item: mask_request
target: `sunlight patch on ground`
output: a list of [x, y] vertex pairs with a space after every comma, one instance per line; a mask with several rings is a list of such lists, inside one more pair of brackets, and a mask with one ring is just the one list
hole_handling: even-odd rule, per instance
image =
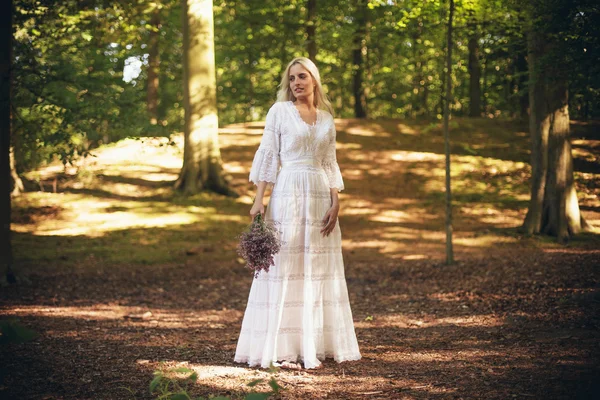
[[152, 182], [173, 181], [177, 179], [178, 178], [178, 174], [174, 173], [168, 173], [160, 172], [158, 173], [153, 173], [143, 174], [139, 175], [139, 179], [140, 179]]
[[383, 361], [395, 363], [402, 362], [414, 363], [427, 362], [454, 362], [459, 363], [465, 361], [474, 361], [493, 357], [504, 358], [507, 356], [506, 352], [495, 351], [491, 350], [471, 349], [461, 349], [460, 351], [454, 350], [422, 351], [413, 352], [401, 351], [390, 351], [377, 355]]
[[[232, 390], [238, 390], [246, 392], [267, 392], [270, 388], [267, 383], [272, 375], [266, 370], [244, 368], [241, 363], [239, 367], [212, 365], [202, 365], [179, 360], [163, 360], [159, 363], [143, 359], [136, 360], [138, 367], [153, 371], [160, 370], [167, 377], [173, 379], [183, 379], [189, 375], [188, 373], [177, 373], [172, 370], [179, 368], [187, 368], [193, 370], [198, 374], [198, 378], [194, 383], [208, 386], [214, 388], [213, 392]], [[246, 385], [256, 379], [265, 379], [264, 383], [260, 383], [253, 388]]]
[[396, 223], [404, 221], [411, 220], [412, 216], [406, 212], [402, 211], [394, 210], [383, 210], [376, 215], [369, 218], [369, 220], [379, 222], [383, 222]]
[[356, 143], [337, 143], [336, 146], [337, 151], [355, 150], [359, 150], [363, 148], [362, 147], [360, 144]]
[[[173, 135], [172, 139], [159, 137], [136, 139], [124, 139], [112, 145], [110, 145], [92, 152], [98, 157], [90, 165], [100, 163], [104, 165], [115, 164], [122, 165], [123, 161], [126, 160], [132, 163], [138, 163], [143, 164], [152, 159], [152, 165], [164, 168], [180, 169], [182, 165], [182, 159], [183, 139], [182, 135]], [[169, 146], [170, 142], [175, 144]]]
[[420, 133], [420, 131], [413, 128], [403, 123], [399, 123], [397, 126], [397, 130], [402, 134], [411, 135], [416, 135]]
[[[201, 207], [193, 205], [176, 205], [167, 201], [150, 201], [140, 202], [134, 197], [129, 200], [123, 200], [118, 198], [102, 197], [102, 192], [96, 197], [92, 188], [91, 194], [67, 193], [43, 193], [35, 192], [22, 194], [17, 200], [25, 206], [32, 204], [39, 206], [60, 208], [60, 213], [52, 218], [45, 218], [33, 221], [15, 222], [12, 226], [16, 232], [29, 232], [39, 235], [50, 235], [71, 236], [75, 235], [100, 236], [112, 231], [134, 228], [144, 228], [178, 226], [191, 224], [204, 220], [209, 216], [221, 221], [240, 222], [242, 217], [235, 215], [217, 214], [214, 207]], [[121, 194], [127, 198], [131, 191], [140, 192], [139, 186], [119, 183], [110, 185], [111, 194], [117, 196]]]
[[226, 162], [228, 163], [223, 163], [223, 168], [229, 173], [234, 173], [245, 174], [248, 170], [248, 166], [238, 162]]
[[346, 134], [369, 137], [391, 137], [391, 135], [387, 132], [376, 132], [372, 129], [371, 129], [364, 127], [349, 127], [345, 129]]
[[60, 318], [64, 317], [98, 321], [107, 320], [122, 320], [124, 324], [128, 324], [140, 327], [157, 327], [173, 329], [207, 328], [212, 329], [223, 329], [226, 324], [236, 323], [243, 316], [239, 310], [213, 310], [191, 311], [184, 309], [155, 309], [132, 306], [110, 305], [99, 304], [91, 306], [70, 307], [48, 306], [22, 306], [8, 310], [10, 315], [23, 316], [40, 316]]
[[421, 161], [443, 161], [445, 156], [438, 154], [425, 152], [405, 151], [381, 151], [382, 158], [387, 158], [396, 161], [414, 162]]
[[[245, 194], [235, 199], [235, 202], [240, 204], [251, 205], [253, 204], [254, 200], [253, 201], [254, 196], [250, 196], [250, 195]], [[268, 197], [266, 196], [263, 198], [265, 199]]]
[[492, 234], [475, 237], [457, 237], [455, 236], [453, 240], [455, 244], [468, 247], [492, 247], [495, 245], [502, 243], [514, 243], [519, 241], [518, 237], [504, 236], [500, 236]]
[[[210, 207], [206, 208], [193, 206], [187, 207], [178, 207], [166, 202], [157, 202], [152, 204], [112, 200], [100, 200], [93, 197], [83, 197], [75, 195], [65, 195], [55, 200], [64, 207], [61, 217], [63, 219], [48, 219], [38, 222], [33, 225], [14, 224], [15, 231], [22, 232], [29, 232], [39, 235], [50, 235], [71, 236], [76, 235], [99, 236], [107, 232], [124, 229], [138, 228], [163, 227], [195, 223], [201, 220], [203, 215], [215, 213], [214, 209]], [[229, 219], [237, 220], [236, 216], [229, 216]]]
[[[468, 315], [452, 317], [437, 318], [434, 316], [429, 315], [423, 318], [412, 318], [402, 314], [393, 314], [391, 315], [377, 316], [376, 320], [378, 325], [392, 326], [405, 329], [416, 329], [440, 326], [482, 327], [491, 327], [502, 326], [504, 323], [493, 315]], [[369, 322], [363, 321], [358, 323], [361, 328], [368, 328], [372, 326]]]
[[402, 259], [407, 260], [420, 260], [427, 259], [428, 257], [428, 256], [421, 254], [412, 254], [408, 255], [402, 256]]

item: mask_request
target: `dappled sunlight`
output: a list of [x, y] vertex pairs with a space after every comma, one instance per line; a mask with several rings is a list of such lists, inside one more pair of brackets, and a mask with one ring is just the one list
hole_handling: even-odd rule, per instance
[[421, 161], [444, 161], [444, 156], [439, 154], [423, 152], [405, 151], [382, 151], [382, 156], [391, 160], [396, 161], [414, 162]]
[[379, 131], [377, 132], [371, 129], [366, 129], [363, 127], [349, 127], [345, 129], [346, 134], [369, 137], [391, 137], [390, 133]]
[[[377, 326], [387, 326], [405, 329], [422, 329], [434, 327], [450, 326], [463, 327], [496, 327], [501, 326], [505, 323], [496, 316], [492, 314], [484, 315], [469, 315], [446, 317], [439, 317], [435, 315], [422, 315], [417, 318], [413, 315], [409, 316], [400, 312], [396, 312], [385, 315], [378, 315], [376, 318]], [[356, 322], [356, 327], [367, 329], [373, 326], [373, 322], [363, 321]]]
[[179, 135], [175, 135], [171, 138], [166, 138], [158, 137], [135, 139], [124, 139], [114, 144], [109, 145], [93, 151], [95, 158], [89, 162], [88, 166], [111, 165], [127, 165], [126, 161], [130, 164], [144, 164], [150, 161], [152, 165], [162, 168], [180, 169], [182, 165], [183, 136]]
[[189, 206], [185, 207], [177, 206], [167, 202], [140, 203], [133, 201], [119, 201], [111, 199], [99, 199], [87, 196], [67, 194], [63, 194], [60, 199], [56, 199], [56, 204], [60, 204], [63, 208], [60, 219], [46, 219], [32, 224], [14, 224], [14, 230], [18, 232], [30, 232], [37, 235], [48, 235], [71, 236], [77, 235], [98, 236], [111, 231], [133, 228], [141, 228], [179, 226], [183, 224], [190, 224], [201, 221], [206, 216], [215, 214], [215, 208], [208, 207]]
[[416, 135], [420, 133], [420, 131], [411, 127], [404, 123], [399, 123], [397, 126], [397, 131], [403, 134], [412, 135]]
[[126, 306], [118, 304], [96, 304], [92, 306], [25, 306], [15, 307], [10, 310], [10, 315], [23, 317], [28, 316], [40, 316], [54, 318], [67, 318], [80, 319], [88, 321], [106, 321], [111, 320], [118, 321], [129, 326], [152, 328], [185, 329], [197, 328], [224, 329], [226, 324], [237, 323], [242, 316], [241, 311], [224, 309], [220, 310], [197, 310], [193, 311], [189, 309], [165, 309], [135, 306]]
[[383, 210], [375, 216], [368, 218], [372, 221], [381, 222], [387, 222], [396, 223], [408, 220], [412, 220], [413, 217], [408, 213], [404, 211], [394, 210]]
[[336, 143], [336, 148], [338, 152], [354, 150], [361, 150], [362, 148], [363, 147], [359, 144], [355, 143]]
[[502, 228], [519, 226], [523, 221], [524, 215], [522, 211], [510, 210], [500, 210], [488, 206], [475, 204], [460, 206], [460, 212], [472, 216], [478, 217], [480, 221], [487, 223], [491, 226], [500, 227]]
[[[211, 387], [214, 392], [221, 393], [228, 391], [248, 392], [252, 390], [256, 392], [265, 392], [269, 391], [268, 381], [273, 377], [282, 388], [282, 398], [296, 399], [301, 398], [318, 398], [335, 397], [336, 390], [323, 385], [324, 381], [334, 379], [346, 387], [342, 389], [344, 396], [372, 396], [384, 393], [376, 389], [389, 388], [390, 383], [399, 390], [411, 390], [426, 391], [432, 393], [450, 393], [455, 390], [436, 385], [423, 383], [403, 376], [397, 375], [397, 371], [388, 371], [393, 375], [386, 376], [368, 376], [346, 375], [344, 363], [340, 364], [339, 369], [327, 374], [317, 369], [315, 373], [306, 371], [297, 372], [282, 370], [271, 373], [266, 370], [213, 364], [197, 364], [189, 361], [165, 360], [159, 364], [140, 359], [139, 367], [159, 369], [171, 378], [184, 378], [189, 374], [173, 372], [178, 368], [187, 368], [197, 372], [198, 378], [193, 384]], [[304, 395], [297, 397], [290, 391], [296, 388], [302, 388]], [[263, 379], [261, 383], [251, 388], [246, 384], [257, 379]], [[393, 382], [388, 378], [394, 377]]]
[[389, 351], [382, 354], [378, 357], [383, 361], [395, 363], [403, 362], [410, 363], [435, 362], [459, 363], [464, 361], [471, 362], [480, 360], [491, 357], [506, 357], [506, 354], [502, 351], [474, 349], [469, 350], [465, 349], [458, 351], [451, 349], [449, 350], [425, 351]]

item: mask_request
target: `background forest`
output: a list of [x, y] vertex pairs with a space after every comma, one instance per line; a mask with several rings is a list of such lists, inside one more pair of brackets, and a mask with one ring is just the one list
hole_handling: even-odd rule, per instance
[[[182, 18], [180, 1], [85, 1], [16, 1], [15, 18], [13, 140], [18, 171], [25, 171], [57, 155], [66, 160], [99, 145], [131, 136], [157, 136], [181, 132], [184, 118], [182, 79]], [[442, 119], [447, 8], [441, 1], [385, 0], [366, 1], [314, 0], [304, 1], [248, 0], [240, 1], [215, 1], [214, 8], [219, 125], [261, 120], [273, 101], [284, 65], [295, 56], [310, 55], [319, 66], [338, 118], [423, 118], [434, 121]], [[453, 115], [504, 119], [527, 118], [528, 102], [527, 43], [526, 32], [532, 21], [524, 2], [502, 0], [464, 0], [456, 2], [452, 82], [454, 90], [451, 108]], [[597, 4], [589, 0], [579, 0], [576, 7], [569, 6], [570, 2], [554, 0], [545, 3], [554, 17], [546, 21], [560, 39], [561, 49], [548, 55], [549, 63], [564, 66], [569, 80], [569, 111], [572, 119], [585, 120], [600, 116], [600, 67], [598, 48], [599, 26]]]

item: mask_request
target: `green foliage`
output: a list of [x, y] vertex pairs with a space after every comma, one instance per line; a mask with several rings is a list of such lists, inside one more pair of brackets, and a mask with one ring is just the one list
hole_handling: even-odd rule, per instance
[[34, 331], [24, 326], [15, 320], [5, 320], [0, 322], [0, 345], [12, 343], [25, 343], [34, 339], [37, 337], [37, 333]]
[[[56, 157], [67, 163], [85, 154], [100, 144], [131, 136], [162, 136], [183, 130], [183, 118], [181, 2], [176, 0], [123, 2], [99, 0], [84, 1], [16, 0], [14, 24], [13, 141], [18, 168], [23, 172]], [[354, 117], [353, 75], [355, 71], [352, 57], [357, 37], [366, 48], [364, 80], [369, 118], [405, 118], [424, 117], [441, 120], [447, 11], [447, 2], [439, 0], [370, 0], [365, 12], [366, 30], [361, 34], [357, 28], [357, 3], [349, 0], [322, 0], [317, 3], [316, 33], [317, 59], [324, 85], [332, 101], [336, 117]], [[476, 37], [479, 48], [478, 64], [481, 69], [482, 106], [487, 117], [517, 117], [527, 110], [526, 32], [532, 26], [548, 23], [564, 43], [549, 58], [549, 62], [562, 63], [569, 75], [571, 111], [573, 118], [591, 118], [600, 115], [600, 62], [598, 58], [600, 13], [592, 0], [529, 0], [525, 2], [494, 0], [457, 0], [455, 18], [455, 50], [453, 54], [453, 115], [465, 115], [469, 106], [469, 38]], [[274, 100], [284, 66], [295, 56], [306, 55], [306, 0], [214, 0], [214, 9], [218, 104], [220, 124], [261, 120]], [[158, 124], [151, 123], [146, 109], [149, 47], [151, 32], [158, 32], [159, 75]], [[140, 64], [139, 75], [124, 76], [124, 69], [132, 63]], [[157, 12], [159, 24], [151, 25], [151, 18]]]

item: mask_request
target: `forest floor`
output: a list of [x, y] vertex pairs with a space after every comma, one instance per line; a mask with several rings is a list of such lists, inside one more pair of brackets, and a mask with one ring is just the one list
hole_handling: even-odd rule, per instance
[[[148, 387], [154, 372], [185, 366], [198, 372], [198, 379], [187, 389], [195, 396], [222, 395], [238, 399], [253, 390], [268, 391], [266, 382], [252, 388], [247, 385], [253, 379], [274, 377], [283, 388], [277, 399], [591, 399], [600, 396], [600, 234], [581, 234], [567, 245], [558, 245], [549, 237], [525, 237], [517, 232], [528, 206], [528, 127], [504, 121], [456, 119], [452, 124], [455, 265], [445, 266], [443, 142], [439, 123], [381, 120], [374, 121], [338, 120], [338, 158], [347, 188], [340, 195], [340, 219], [347, 282], [362, 360], [338, 364], [328, 359], [321, 370], [271, 371], [232, 363], [252, 276], [236, 256], [236, 236], [251, 222], [248, 214], [254, 189], [246, 178], [262, 132], [262, 123], [231, 125], [220, 130], [224, 167], [240, 197], [235, 199], [207, 193], [185, 198], [171, 190], [181, 163], [181, 140], [171, 147], [166, 139], [125, 140], [93, 151], [95, 156], [72, 168], [52, 165], [27, 175], [41, 189], [13, 199], [14, 253], [21, 280], [18, 286], [0, 287], [0, 320], [15, 318], [39, 334], [32, 342], [0, 346], [0, 399], [153, 399]], [[577, 188], [583, 216], [600, 228], [600, 141], [598, 125], [573, 124]]]

